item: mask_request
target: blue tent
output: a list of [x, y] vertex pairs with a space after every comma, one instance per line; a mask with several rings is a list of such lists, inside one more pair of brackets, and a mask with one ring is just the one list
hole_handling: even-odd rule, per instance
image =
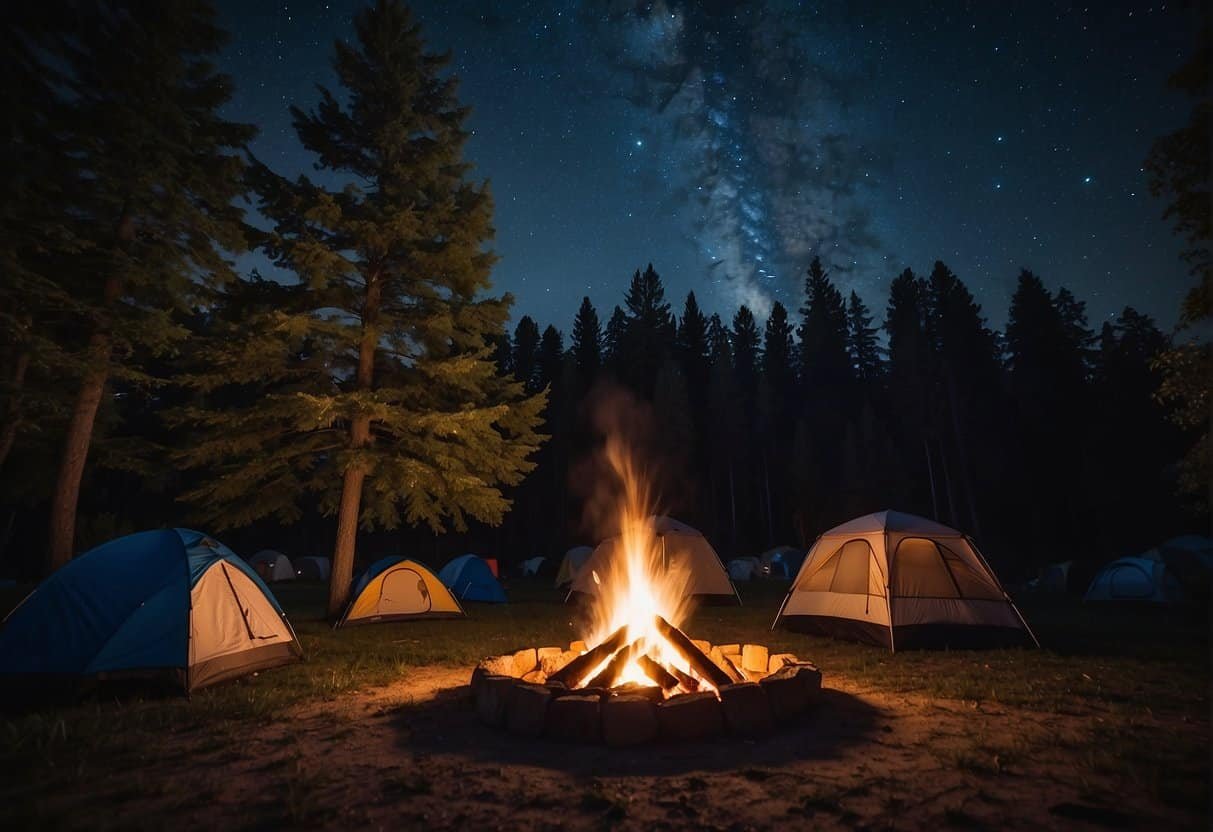
[[0, 678], [12, 683], [16, 677], [70, 678], [75, 677], [114, 678], [171, 675], [189, 691], [223, 680], [297, 660], [303, 652], [279, 604], [255, 572], [226, 546], [194, 530], [165, 529], [136, 533], [106, 543], [75, 558], [44, 581], [9, 615], [0, 631]]
[[459, 601], [477, 601], [497, 603], [505, 603], [507, 599], [504, 590], [485, 561], [477, 556], [468, 554], [456, 558], [446, 564], [439, 573], [439, 578], [451, 591]]

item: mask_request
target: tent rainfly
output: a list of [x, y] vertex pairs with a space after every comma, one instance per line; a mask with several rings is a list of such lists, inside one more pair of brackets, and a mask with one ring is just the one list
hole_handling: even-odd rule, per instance
[[336, 626], [415, 619], [464, 617], [464, 612], [450, 592], [429, 569], [415, 561], [396, 556], [389, 556], [376, 561], [355, 582], [348, 608]]
[[274, 550], [262, 550], [252, 557], [249, 562], [263, 579], [268, 582], [290, 581], [296, 579], [296, 570], [287, 556]]
[[863, 641], [895, 648], [952, 646], [967, 647], [1039, 643], [971, 540], [959, 531], [919, 516], [886, 510], [849, 521], [822, 534], [814, 544], [785, 599], [773, 626], [782, 623], [791, 629]]
[[438, 576], [440, 580], [459, 601], [475, 601], [495, 603], [507, 603], [506, 593], [485, 560], [474, 555], [467, 554], [451, 560], [441, 569]]
[[1084, 601], [1091, 602], [1121, 601], [1126, 602], [1170, 603], [1183, 600], [1183, 591], [1179, 582], [1163, 561], [1144, 557], [1125, 557], [1110, 563], [1096, 575], [1084, 596]]
[[538, 575], [543, 565], [545, 558], [541, 556], [538, 556], [525, 560], [521, 564], [521, 574], [525, 577]]
[[732, 581], [749, 581], [761, 574], [761, 564], [758, 558], [754, 557], [744, 557], [730, 560], [727, 565], [727, 570], [729, 577]]
[[592, 547], [586, 546], [576, 546], [568, 550], [563, 558], [556, 577], [555, 586], [558, 588], [572, 583], [578, 572], [594, 551]]
[[0, 677], [15, 682], [14, 677], [49, 680], [71, 678], [174, 678], [188, 692], [214, 683], [298, 660], [303, 653], [283, 610], [254, 571], [222, 543], [193, 530], [163, 529], [132, 534], [109, 542], [80, 555], [46, 579], [9, 615], [0, 634]]
[[[705, 601], [726, 601], [740, 604], [740, 599], [717, 553], [699, 531], [677, 520], [663, 516], [655, 516], [650, 519], [661, 548], [666, 567], [684, 569], [688, 575], [687, 594]], [[620, 538], [612, 537], [599, 544], [577, 573], [566, 601], [578, 593], [589, 596], [598, 596], [601, 587], [594, 578], [595, 574], [604, 577], [611, 573], [606, 566], [619, 550]]]
[[294, 562], [297, 577], [304, 580], [328, 580], [331, 573], [331, 563], [328, 558], [315, 556], [306, 556], [308, 557], [297, 558]]

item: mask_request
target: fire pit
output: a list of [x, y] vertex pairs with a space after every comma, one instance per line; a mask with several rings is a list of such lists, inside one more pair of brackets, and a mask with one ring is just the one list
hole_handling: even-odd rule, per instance
[[623, 746], [641, 744], [655, 739], [694, 740], [728, 732], [746, 737], [760, 734], [805, 710], [821, 688], [821, 675], [815, 666], [787, 653], [771, 656], [766, 646], [754, 644], [711, 644], [688, 637], [676, 624], [688, 619], [693, 600], [687, 559], [658, 540], [644, 476], [625, 445], [617, 438], [607, 438], [604, 454], [620, 490], [615, 501], [618, 533], [587, 565], [597, 591], [584, 608], [586, 640], [561, 647], [528, 648], [482, 661], [473, 673], [471, 685], [480, 719], [518, 735]]
[[821, 689], [821, 673], [814, 665], [788, 653], [770, 654], [766, 646], [754, 644], [714, 644], [692, 639], [658, 615], [653, 623], [677, 658], [663, 662], [664, 650], [652, 649], [643, 638], [628, 640], [628, 628], [620, 628], [592, 648], [579, 641], [563, 647], [528, 648], [483, 660], [472, 673], [471, 688], [480, 720], [523, 737], [544, 737], [575, 742], [630, 746], [658, 740], [689, 741], [727, 734], [743, 737], [759, 736], [808, 709]]

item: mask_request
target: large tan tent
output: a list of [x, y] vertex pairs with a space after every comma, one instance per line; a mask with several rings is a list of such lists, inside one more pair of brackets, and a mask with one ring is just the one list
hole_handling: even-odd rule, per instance
[[849, 521], [822, 534], [813, 544], [774, 622], [796, 630], [871, 642], [894, 649], [909, 647], [1035, 644], [1036, 639], [972, 541], [959, 531], [919, 516], [884, 510]]
[[380, 559], [370, 566], [354, 585], [350, 605], [336, 626], [414, 619], [463, 617], [464, 611], [445, 585], [428, 569], [415, 561], [393, 556]]
[[[662, 548], [662, 555], [666, 568], [686, 570], [689, 576], [687, 594], [708, 601], [730, 601], [739, 603], [740, 599], [717, 553], [701, 533], [690, 526], [668, 517], [654, 515], [652, 522], [655, 534]], [[620, 538], [612, 537], [599, 544], [588, 559], [577, 572], [569, 594], [570, 599], [575, 592], [594, 597], [599, 594], [599, 586], [593, 575], [605, 576], [611, 571], [605, 567], [619, 552]]]

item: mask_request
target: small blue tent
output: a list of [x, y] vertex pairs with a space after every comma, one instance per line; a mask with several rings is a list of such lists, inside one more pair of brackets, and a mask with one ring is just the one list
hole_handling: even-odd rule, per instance
[[485, 561], [474, 555], [468, 554], [456, 558], [446, 564], [439, 573], [439, 578], [458, 600], [505, 603], [507, 599], [504, 590]]
[[165, 529], [136, 533], [106, 543], [75, 558], [44, 581], [9, 615], [0, 631], [0, 678], [9, 684], [19, 677], [66, 678], [78, 677], [107, 678], [174, 676], [188, 692], [219, 681], [297, 660], [303, 652], [281, 608], [258, 575], [226, 546], [198, 532], [184, 529]]

